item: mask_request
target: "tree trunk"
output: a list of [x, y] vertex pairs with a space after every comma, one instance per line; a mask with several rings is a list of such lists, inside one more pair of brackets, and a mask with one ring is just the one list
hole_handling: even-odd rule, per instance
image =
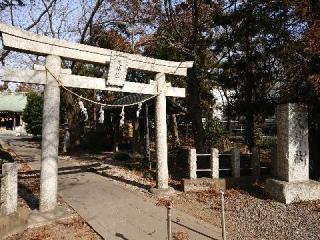
[[64, 91], [62, 95], [64, 99], [65, 104], [68, 123], [70, 134], [70, 146], [71, 154], [73, 154], [77, 151], [80, 144], [80, 140], [82, 131], [83, 130], [81, 125], [80, 116], [80, 110], [77, 106], [77, 102], [73, 99], [72, 95]]
[[246, 113], [246, 126], [245, 133], [246, 141], [248, 145], [250, 152], [255, 145], [254, 136], [254, 115], [251, 110]]
[[205, 141], [203, 125], [202, 120], [202, 115], [200, 103], [200, 84], [198, 79], [197, 78], [196, 70], [195, 67], [190, 70], [189, 70], [187, 86], [187, 100], [190, 117], [192, 121], [192, 126], [194, 139], [194, 143], [198, 153], [204, 153], [205, 149]]
[[177, 123], [176, 114], [172, 114], [171, 117], [171, 127], [173, 139], [173, 143], [175, 146], [179, 146], [180, 145], [179, 132]]
[[320, 181], [320, 150], [319, 146], [320, 138], [320, 128], [319, 124], [320, 120], [320, 115], [319, 115], [317, 106], [312, 107], [314, 108], [311, 107], [309, 111], [309, 145], [310, 151], [309, 149], [310, 155], [310, 169], [311, 167], [310, 175], [311, 179], [312, 179]]

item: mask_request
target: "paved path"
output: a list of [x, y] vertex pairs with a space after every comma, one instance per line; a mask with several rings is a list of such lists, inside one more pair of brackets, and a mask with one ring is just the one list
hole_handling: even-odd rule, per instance
[[[166, 209], [163, 207], [157, 207], [152, 199], [146, 197], [142, 194], [134, 191], [116, 183], [110, 179], [91, 172], [82, 172], [83, 169], [74, 164], [70, 167], [70, 161], [59, 161], [59, 195], [83, 218], [97, 232], [106, 239], [124, 240], [128, 239], [133, 240], [167, 239], [166, 234]], [[189, 239], [198, 240], [221, 239], [221, 230], [215, 227], [194, 218], [180, 211], [173, 209], [173, 231], [176, 232], [182, 230], [188, 233]], [[17, 155], [27, 160], [35, 170], [39, 169], [39, 162], [40, 150], [38, 145], [17, 139], [6, 140], [11, 149], [15, 151]]]

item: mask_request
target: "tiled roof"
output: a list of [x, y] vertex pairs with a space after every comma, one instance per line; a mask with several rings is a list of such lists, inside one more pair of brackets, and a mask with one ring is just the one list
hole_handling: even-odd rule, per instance
[[24, 109], [27, 103], [27, 97], [25, 93], [14, 93], [0, 92], [0, 112], [23, 112]]
[[151, 97], [152, 95], [134, 94], [129, 94], [114, 101], [111, 105], [125, 105], [129, 104], [138, 103], [147, 99]]

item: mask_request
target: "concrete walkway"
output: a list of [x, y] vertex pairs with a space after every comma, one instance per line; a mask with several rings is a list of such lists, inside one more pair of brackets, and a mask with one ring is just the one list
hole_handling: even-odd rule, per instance
[[[59, 161], [59, 195], [98, 233], [105, 239], [109, 239], [124, 240], [128, 239], [132, 240], [167, 239], [166, 228], [166, 208], [156, 206], [154, 201], [143, 194], [136, 192], [121, 185], [108, 178], [99, 175], [94, 173], [84, 171], [78, 164], [78, 166], [73, 162], [71, 166], [69, 161]], [[221, 239], [221, 230], [217, 228], [192, 217], [181, 211], [173, 209], [173, 232], [182, 231], [187, 232], [190, 239], [198, 240]], [[39, 159], [40, 153], [39, 144], [31, 144], [27, 141], [19, 139], [3, 139], [16, 154], [30, 163], [31, 167], [35, 170], [40, 170], [40, 165]]]

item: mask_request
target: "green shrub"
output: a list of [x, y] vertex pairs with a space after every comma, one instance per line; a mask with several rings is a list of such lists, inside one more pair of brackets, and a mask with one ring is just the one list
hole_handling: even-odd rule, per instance
[[27, 104], [23, 114], [23, 119], [26, 124], [26, 131], [31, 134], [36, 136], [37, 135], [41, 135], [42, 128], [42, 124], [43, 104], [43, 97], [34, 92], [30, 92], [27, 96]]
[[260, 141], [257, 141], [257, 145], [261, 148], [266, 149], [270, 149], [275, 145], [277, 144], [277, 138], [275, 137], [269, 136], [265, 136], [267, 137], [263, 137], [258, 140]]

